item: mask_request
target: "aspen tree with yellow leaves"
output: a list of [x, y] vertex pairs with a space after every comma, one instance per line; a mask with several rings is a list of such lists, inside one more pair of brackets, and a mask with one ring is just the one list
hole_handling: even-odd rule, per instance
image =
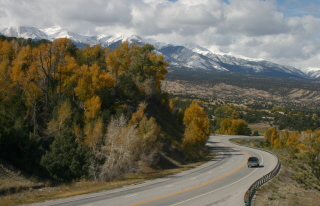
[[[80, 178], [99, 178], [107, 180], [115, 178], [130, 172], [137, 172], [157, 165], [164, 144], [170, 149], [172, 141], [181, 142], [181, 137], [168, 137], [168, 133], [164, 132], [158, 121], [159, 115], [153, 112], [150, 108], [154, 108], [165, 114], [172, 114], [168, 106], [164, 107], [161, 103], [162, 94], [161, 89], [161, 83], [167, 72], [168, 63], [164, 61], [164, 56], [155, 54], [153, 46], [149, 44], [141, 46], [124, 42], [112, 51], [99, 45], [92, 46], [88, 45], [84, 48], [78, 48], [67, 38], [56, 39], [52, 42], [43, 40], [37, 42], [18, 40], [12, 37], [9, 42], [1, 37], [0, 48], [0, 151], [9, 163], [14, 162], [18, 167], [48, 175], [46, 178], [56, 179], [60, 181], [69, 180], [76, 180]], [[161, 122], [168, 121], [166, 116], [161, 116]], [[147, 112], [149, 104], [153, 104], [149, 109], [151, 116]], [[178, 127], [184, 127], [179, 120]], [[172, 101], [170, 106], [173, 110], [174, 105]], [[169, 121], [176, 123], [174, 118]], [[198, 123], [192, 123], [199, 127]]]
[[189, 158], [195, 158], [199, 155], [202, 155], [205, 150], [205, 144], [210, 134], [210, 123], [204, 108], [200, 107], [197, 102], [192, 102], [190, 106], [190, 107], [185, 110], [184, 115], [183, 121], [186, 127], [182, 141], [183, 142], [183, 146], [189, 154]]
[[220, 124], [220, 126], [219, 133], [222, 134], [231, 134], [232, 130], [231, 132], [232, 124], [232, 120], [228, 118], [224, 119], [223, 119]]
[[103, 48], [99, 45], [95, 45], [91, 47], [90, 45], [87, 45], [84, 49], [80, 50], [77, 51], [78, 61], [80, 65], [84, 65], [91, 66], [95, 64], [97, 64], [101, 69], [105, 70], [106, 68], [106, 61], [105, 59], [109, 50], [108, 48]]
[[6, 99], [12, 94], [11, 89], [11, 80], [10, 76], [12, 68], [12, 59], [14, 58], [14, 54], [12, 46], [8, 41], [0, 41], [0, 98], [6, 98]]
[[107, 66], [113, 78], [115, 78], [116, 83], [116, 87], [122, 88], [122, 89], [126, 94], [129, 86], [131, 91], [134, 90], [136, 91], [135, 96], [139, 95], [138, 96], [142, 98], [149, 98], [159, 93], [160, 93], [161, 82], [164, 78], [167, 72], [168, 63], [164, 61], [164, 57], [161, 55], [157, 55], [153, 52], [154, 48], [152, 45], [148, 44], [139, 47], [135, 44], [130, 45], [129, 42], [122, 42], [120, 46], [115, 49], [108, 54], [106, 60]]
[[66, 127], [67, 127], [67, 125], [66, 121], [70, 119], [71, 119], [72, 112], [71, 103], [67, 100], [63, 102], [58, 109], [57, 116], [57, 118], [48, 122], [47, 131], [47, 133], [57, 133]]
[[94, 153], [94, 155], [97, 155], [99, 151], [101, 146], [103, 145], [104, 129], [105, 125], [103, 123], [103, 119], [101, 118], [97, 118], [95, 121], [87, 123], [85, 126], [84, 130], [85, 136], [85, 141], [84, 141], [88, 148], [90, 148]]
[[226, 118], [221, 121], [219, 130], [217, 131], [221, 134], [238, 135], [250, 135], [250, 129], [248, 128], [248, 124], [245, 120], [239, 119], [233, 119]]
[[138, 146], [140, 148], [139, 153], [139, 155], [141, 159], [141, 163], [144, 164], [151, 165], [156, 163], [155, 159], [161, 149], [161, 145], [158, 141], [160, 134], [161, 128], [157, 123], [155, 118], [152, 117], [148, 119], [144, 112], [147, 106], [146, 102], [141, 102], [143, 103], [140, 103], [138, 108], [136, 112], [132, 114], [131, 120], [129, 121], [129, 125], [133, 125], [137, 130], [137, 137], [139, 141]]
[[136, 45], [134, 45], [130, 47], [129, 42], [123, 42], [115, 49], [107, 55], [106, 60], [107, 65], [108, 69], [113, 77], [116, 79], [116, 84], [120, 83], [118, 81], [121, 76], [127, 73], [128, 73], [129, 66], [132, 60], [131, 58], [132, 56], [133, 50], [135, 49]]
[[43, 82], [43, 73], [38, 69], [37, 64], [37, 59], [35, 55], [37, 51], [28, 45], [22, 48], [19, 52], [16, 59], [13, 62], [13, 67], [11, 75], [13, 86], [21, 88], [26, 99], [26, 103], [30, 108], [32, 116], [33, 128], [33, 133], [36, 134], [38, 133], [38, 124], [37, 120], [39, 111], [38, 110], [39, 105], [39, 101], [44, 95], [46, 91]]
[[275, 142], [274, 141], [279, 138], [279, 135], [277, 129], [273, 127], [269, 128], [265, 131], [264, 136], [265, 139], [267, 144], [271, 146], [273, 146]]

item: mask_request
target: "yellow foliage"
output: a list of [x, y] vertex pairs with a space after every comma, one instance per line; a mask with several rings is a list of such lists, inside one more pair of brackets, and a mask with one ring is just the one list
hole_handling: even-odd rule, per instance
[[103, 134], [104, 126], [102, 118], [98, 118], [94, 123], [87, 123], [84, 130], [85, 134], [85, 143], [87, 146], [89, 148], [93, 150], [97, 150], [98, 148], [102, 146], [104, 133]]
[[80, 129], [80, 126], [75, 124], [74, 126], [73, 124], [72, 132], [76, 137], [78, 142], [79, 141], [80, 141], [83, 136], [81, 135], [83, 135], [83, 131], [81, 127]]
[[276, 129], [277, 128], [272, 127], [270, 128], [269, 128], [265, 131], [264, 136], [265, 140], [270, 143], [271, 146], [275, 145], [274, 144], [275, 139], [278, 139], [279, 137], [279, 135]]
[[247, 131], [248, 127], [248, 123], [244, 120], [240, 119], [236, 119], [232, 120], [232, 123], [231, 128], [232, 134], [237, 135], [245, 135]]
[[11, 65], [11, 59], [13, 55], [13, 49], [10, 43], [6, 41], [0, 41], [0, 98], [6, 98], [11, 95], [11, 90], [10, 92], [11, 84], [11, 80], [10, 76], [12, 68]]
[[47, 124], [47, 133], [55, 133], [62, 130], [62, 129], [66, 127], [66, 121], [70, 119], [72, 114], [72, 110], [71, 105], [69, 101], [64, 101], [60, 106], [58, 110], [58, 115], [56, 119], [51, 121]]
[[71, 118], [72, 113], [72, 109], [71, 105], [69, 101], [66, 101], [62, 103], [58, 111], [58, 115], [59, 129], [60, 130], [63, 125], [63, 124], [66, 120]]
[[174, 103], [173, 99], [169, 99], [169, 106], [168, 104], [170, 111], [173, 111], [174, 107]]
[[65, 56], [68, 54], [68, 50], [73, 44], [71, 40], [67, 38], [58, 38], [53, 41], [51, 47], [53, 54], [54, 54], [57, 61], [57, 62], [61, 61], [64, 57]]
[[230, 118], [235, 120], [239, 118], [239, 115], [237, 111], [235, 110], [233, 110], [231, 115]]
[[219, 132], [221, 134], [238, 135], [245, 135], [247, 132], [248, 128], [248, 124], [245, 120], [237, 119], [232, 120], [228, 118], [221, 120]]
[[86, 64], [87, 66], [91, 66], [94, 64], [100, 64], [104, 63], [106, 55], [109, 49], [107, 48], [101, 48], [101, 46], [99, 45], [95, 45], [92, 47], [89, 46], [91, 45], [87, 45], [84, 49], [80, 50], [78, 50], [78, 59], [80, 59], [81, 64]]
[[193, 119], [198, 118], [203, 119], [207, 119], [207, 115], [204, 109], [205, 108], [200, 107], [197, 102], [192, 102], [190, 106], [186, 109], [184, 114], [184, 118], [183, 120], [185, 125], [189, 125], [193, 120]]
[[112, 76], [116, 79], [126, 73], [131, 62], [131, 57], [133, 50], [133, 48], [129, 46], [129, 42], [122, 42], [118, 47], [109, 53], [106, 59], [107, 66], [109, 71], [111, 72]]
[[286, 131], [281, 131], [279, 134], [279, 139], [276, 139], [274, 145], [274, 147], [279, 148], [283, 148], [285, 147], [287, 143], [289, 138], [290, 138], [290, 134], [289, 134], [288, 130], [284, 130]]
[[160, 128], [157, 124], [155, 118], [151, 117], [149, 120], [146, 116], [144, 116], [139, 123], [139, 132], [142, 142], [141, 142], [143, 147], [149, 147], [149, 149], [152, 149], [152, 147], [156, 142], [160, 133]]
[[187, 108], [184, 114], [184, 120], [183, 118], [184, 123], [186, 126], [186, 128], [183, 139], [183, 145], [186, 147], [191, 147], [194, 145], [199, 145], [204, 146], [210, 134], [210, 123], [204, 108], [200, 107], [196, 102], [194, 102], [189, 106], [191, 107]]
[[280, 141], [280, 139], [275, 139], [273, 143], [273, 146], [276, 148], [281, 148]]
[[151, 70], [156, 71], [155, 86], [155, 90], [159, 92], [161, 89], [161, 82], [165, 77], [168, 71], [166, 68], [169, 65], [167, 61], [166, 63], [164, 60], [164, 56], [162, 55], [156, 55], [155, 53], [151, 53], [150, 55], [149, 53], [149, 57], [152, 62], [154, 62], [155, 63], [151, 66]]
[[121, 76], [129, 76], [136, 85], [140, 92], [146, 96], [150, 96], [154, 93], [161, 92], [161, 82], [164, 78], [167, 72], [168, 63], [164, 61], [164, 57], [162, 55], [158, 55], [154, 52], [152, 52], [154, 48], [152, 45], [147, 44], [141, 47], [136, 44], [129, 44], [129, 42], [122, 42], [120, 46], [115, 49], [108, 54], [106, 60], [108, 70], [115, 79], [117, 85], [121, 84]]
[[219, 133], [222, 134], [230, 134], [231, 132], [232, 123], [231, 119], [227, 118], [223, 120], [222, 120], [220, 124], [220, 126]]
[[141, 102], [143, 103], [140, 103], [138, 108], [136, 112], [132, 114], [131, 120], [128, 122], [133, 125], [138, 125], [143, 118], [145, 117], [144, 110], [146, 109], [147, 105], [145, 102]]
[[299, 132], [295, 131], [293, 131], [289, 136], [286, 142], [286, 146], [289, 147], [297, 148], [297, 147], [300, 143], [299, 139], [300, 139], [301, 136]]
[[101, 72], [98, 77], [97, 79], [98, 85], [97, 83], [98, 87], [96, 88], [101, 88], [105, 87], [106, 88], [113, 87], [115, 85], [115, 81], [114, 78], [112, 78], [110, 74], [105, 72], [106, 71], [101, 71]]
[[61, 81], [59, 87], [57, 87], [57, 89], [59, 93], [68, 92], [69, 96], [72, 96], [74, 87], [76, 86], [77, 82], [77, 75], [75, 74], [79, 68], [79, 67], [74, 58], [69, 56], [66, 56], [64, 60], [66, 65], [58, 67], [60, 75], [58, 80], [58, 76], [56, 76], [56, 80], [57, 80]]
[[95, 64], [91, 66], [90, 67], [86, 65], [81, 66], [80, 69], [76, 75], [77, 75], [77, 85], [74, 89], [75, 92], [79, 99], [84, 101], [94, 96], [94, 92], [104, 87], [110, 87], [114, 86], [114, 80], [115, 79], [111, 78], [110, 74], [106, 73], [105, 72], [100, 70], [100, 67], [96, 64]]
[[94, 95], [94, 89], [92, 85], [92, 77], [90, 74], [90, 68], [86, 65], [84, 65], [80, 67], [79, 73], [80, 73], [77, 81], [77, 85], [74, 89], [75, 92], [79, 99], [84, 101], [90, 98]]
[[99, 96], [93, 96], [93, 97], [89, 99], [84, 102], [85, 113], [85, 117], [87, 120], [95, 118], [98, 112], [100, 111], [101, 107], [101, 101]]

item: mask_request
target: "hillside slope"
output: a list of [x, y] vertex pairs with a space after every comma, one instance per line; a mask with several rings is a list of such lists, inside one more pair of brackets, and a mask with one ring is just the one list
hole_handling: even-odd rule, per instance
[[247, 74], [231, 73], [226, 74], [222, 72], [197, 71], [184, 69], [182, 70], [169, 72], [165, 80], [162, 84], [162, 89], [172, 95], [199, 98], [208, 101], [219, 103], [230, 103], [248, 105], [263, 105], [267, 107], [272, 105], [283, 106], [290, 106], [303, 109], [303, 110], [316, 109], [320, 106], [319, 102], [320, 98], [320, 82], [314, 81], [292, 79], [274, 78]]

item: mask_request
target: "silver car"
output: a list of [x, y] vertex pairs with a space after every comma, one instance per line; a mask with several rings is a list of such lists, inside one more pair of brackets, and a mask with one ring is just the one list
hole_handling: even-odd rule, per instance
[[249, 168], [250, 167], [254, 166], [259, 167], [259, 159], [256, 157], [250, 157], [249, 156], [247, 164]]

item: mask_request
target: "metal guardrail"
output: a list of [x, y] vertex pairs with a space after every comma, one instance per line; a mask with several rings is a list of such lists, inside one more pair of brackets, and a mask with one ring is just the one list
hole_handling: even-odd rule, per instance
[[278, 159], [277, 164], [275, 168], [270, 172], [259, 179], [252, 184], [247, 191], [244, 197], [244, 201], [246, 206], [251, 206], [252, 204], [252, 200], [256, 192], [256, 188], [260, 187], [262, 185], [270, 180], [278, 174], [281, 168], [281, 162], [277, 155], [276, 155], [272, 152], [271, 151], [260, 148], [248, 146], [246, 145], [242, 145], [232, 142], [234, 144], [247, 147], [261, 150], [269, 153], [273, 155]]

